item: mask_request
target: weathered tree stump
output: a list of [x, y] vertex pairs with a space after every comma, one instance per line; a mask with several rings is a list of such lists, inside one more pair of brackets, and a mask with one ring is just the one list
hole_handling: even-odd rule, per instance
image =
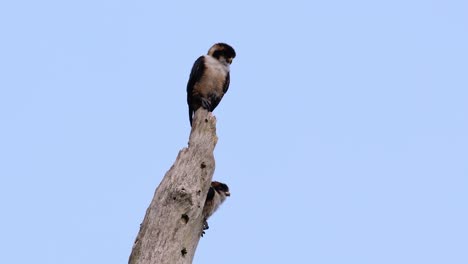
[[180, 151], [174, 164], [165, 175], [157, 189], [141, 225], [129, 259], [129, 264], [187, 264], [192, 262], [202, 229], [203, 223], [202, 212], [207, 193], [211, 183], [215, 168], [215, 162], [213, 152], [217, 142], [216, 129], [216, 118], [210, 113], [203, 109], [199, 109], [195, 114], [189, 140], [189, 146]]

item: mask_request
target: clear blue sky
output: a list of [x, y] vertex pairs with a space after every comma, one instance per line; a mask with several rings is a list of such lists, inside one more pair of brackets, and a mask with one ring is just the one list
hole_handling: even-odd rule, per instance
[[189, 131], [185, 87], [193, 61], [216, 42], [227, 42], [235, 48], [238, 55], [231, 68], [231, 88], [216, 110], [219, 141], [215, 152], [216, 166], [215, 179], [228, 183], [233, 195], [211, 219], [210, 228], [198, 247], [194, 263], [319, 263], [323, 264], [364, 263], [468, 263], [468, 1], [284, 1], [280, 4], [269, 1], [193, 1], [159, 4], [154, 1], [2, 1], [0, 5], [0, 241], [2, 263], [74, 264], [91, 263], [126, 263], [141, 222], [157, 185], [187, 142]]

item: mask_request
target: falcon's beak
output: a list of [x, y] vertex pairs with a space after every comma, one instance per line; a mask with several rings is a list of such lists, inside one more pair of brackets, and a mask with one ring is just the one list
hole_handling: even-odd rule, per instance
[[230, 192], [225, 192], [226, 197], [227, 196], [230, 196]]

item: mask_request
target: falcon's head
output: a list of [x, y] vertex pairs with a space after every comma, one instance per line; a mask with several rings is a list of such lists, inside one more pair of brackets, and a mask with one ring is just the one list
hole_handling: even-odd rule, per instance
[[230, 45], [223, 43], [216, 43], [218, 44], [214, 44], [210, 49], [209, 48], [208, 55], [213, 57], [220, 61], [225, 61], [229, 64], [231, 64], [233, 59], [237, 56], [236, 55], [235, 51]]
[[220, 182], [214, 181], [211, 184], [211, 186], [221, 197], [225, 199], [228, 196], [230, 196], [229, 187], [225, 184]]

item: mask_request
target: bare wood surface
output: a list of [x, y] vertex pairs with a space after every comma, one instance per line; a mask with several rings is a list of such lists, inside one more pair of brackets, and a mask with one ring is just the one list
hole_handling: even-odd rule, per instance
[[187, 264], [192, 262], [202, 229], [203, 221], [202, 212], [207, 193], [215, 170], [215, 163], [213, 152], [217, 142], [216, 129], [216, 119], [212, 114], [203, 109], [199, 109], [195, 114], [194, 120], [189, 140], [189, 146], [180, 151], [174, 164], [165, 175], [157, 189], [141, 225], [129, 259], [129, 264]]

